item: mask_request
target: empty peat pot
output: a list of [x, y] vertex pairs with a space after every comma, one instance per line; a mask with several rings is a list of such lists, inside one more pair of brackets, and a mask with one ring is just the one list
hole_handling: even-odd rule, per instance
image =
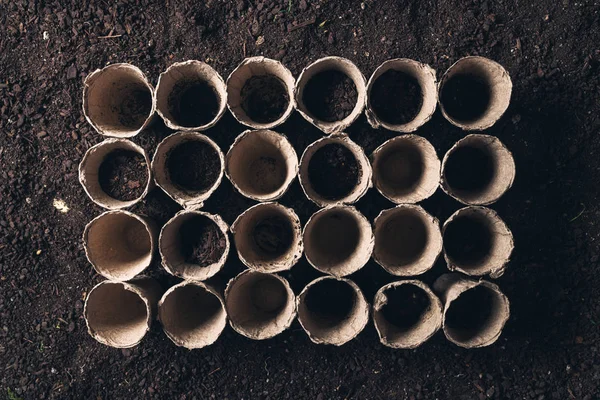
[[416, 135], [408, 134], [390, 139], [376, 149], [371, 156], [373, 175], [373, 182], [378, 191], [385, 197], [396, 204], [417, 203], [430, 197], [438, 189], [440, 178], [440, 161], [434, 148], [428, 140]]
[[298, 173], [298, 158], [294, 149], [285, 136], [270, 130], [258, 130], [254, 131], [248, 130], [239, 135], [235, 140], [225, 158], [225, 172], [235, 188], [244, 196], [259, 201], [269, 201], [278, 199], [285, 193]]
[[168, 127], [175, 130], [205, 130], [215, 125], [225, 112], [227, 100], [227, 92], [225, 84], [221, 76], [208, 64], [195, 60], [190, 60], [172, 64], [167, 70], [160, 75], [155, 94], [156, 110]]
[[185, 208], [195, 208], [202, 207], [203, 203], [217, 188], [221, 182], [224, 172], [224, 155], [216, 143], [205, 135], [195, 132], [177, 132], [163, 139], [157, 147], [152, 163], [152, 168], [156, 184], [162, 189], [174, 200]]
[[432, 268], [442, 251], [442, 236], [438, 220], [426, 212], [421, 206], [406, 204], [381, 211], [374, 221], [374, 235], [375, 239], [373, 255], [376, 262], [392, 275], [401, 276], [413, 276], [422, 274]]
[[369, 318], [369, 305], [359, 287], [352, 281], [344, 278], [322, 277], [316, 279], [308, 284], [297, 297], [298, 319], [301, 325], [313, 342], [317, 344], [329, 344], [340, 346], [355, 338], [365, 327]]
[[172, 287], [165, 292], [158, 305], [158, 316], [164, 331], [171, 341], [177, 345], [189, 349], [197, 349], [212, 345], [219, 337], [227, 324], [227, 314], [221, 294], [213, 287], [201, 282], [184, 281]]
[[341, 57], [329, 56], [315, 61], [303, 70], [297, 80], [295, 93], [297, 111], [308, 121], [327, 134], [342, 132], [355, 121], [362, 112], [365, 104], [366, 94], [365, 78], [357, 67], [349, 60]]
[[117, 348], [127, 348], [135, 346], [142, 340], [155, 318], [157, 304], [162, 293], [160, 285], [153, 279], [146, 277], [139, 277], [128, 282], [103, 281], [94, 287], [89, 293], [86, 299], [84, 309], [84, 316], [89, 334], [100, 343]]
[[466, 130], [483, 130], [492, 126], [504, 113], [509, 106], [512, 89], [512, 81], [507, 71], [498, 63], [484, 57], [475, 56], [461, 58], [446, 71], [439, 84], [439, 102], [442, 113], [447, 120], [456, 126]]
[[300, 221], [294, 210], [273, 202], [256, 204], [243, 212], [234, 222], [231, 227], [238, 256], [245, 265], [254, 270], [264, 272], [276, 272], [290, 269], [302, 257], [303, 245]]
[[418, 347], [435, 334], [440, 328], [442, 324], [442, 304], [439, 299], [426, 284], [418, 280], [394, 281], [378, 290], [375, 296], [373, 306], [373, 320], [382, 344], [392, 348], [411, 349]]
[[225, 303], [232, 328], [242, 335], [251, 339], [260, 340], [271, 338], [288, 329], [296, 315], [296, 298], [287, 280], [277, 275], [250, 270], [246, 270], [230, 280], [225, 291]]
[[292, 113], [295, 105], [294, 94], [295, 80], [291, 72], [278, 61], [260, 56], [247, 58], [230, 74], [227, 80], [228, 107], [238, 122], [256, 129], [268, 129], [282, 124]]
[[443, 275], [436, 280], [433, 286], [434, 290], [439, 294], [444, 305], [443, 320], [443, 330], [448, 340], [461, 347], [468, 348], [477, 348], [491, 345], [498, 339], [510, 315], [510, 307], [508, 298], [502, 293], [497, 285], [484, 280], [475, 281], [455, 273]]
[[369, 122], [374, 128], [383, 127], [393, 131], [406, 133], [413, 132], [425, 123], [430, 120], [436, 108], [437, 102], [437, 84], [435, 71], [428, 65], [410, 59], [398, 58], [386, 61], [377, 68], [369, 80], [367, 86], [366, 114]]
[[311, 216], [304, 228], [303, 235], [305, 247], [305, 255], [310, 264], [320, 271], [338, 277], [349, 275], [359, 270], [365, 265], [371, 256], [374, 245], [373, 231], [370, 222], [357, 210], [351, 206], [329, 206], [318, 211]]
[[135, 136], [145, 128], [151, 121], [155, 111], [154, 94], [153, 88], [144, 74], [140, 69], [130, 64], [121, 63], [110, 65], [102, 69], [96, 70], [87, 76], [84, 83], [83, 98], [83, 112], [85, 117], [98, 133], [107, 136], [125, 138]]
[[372, 174], [371, 165], [362, 148], [354, 142], [345, 134], [336, 134], [315, 141], [306, 148], [300, 160], [299, 181], [304, 192], [309, 199], [321, 207], [338, 204], [352, 204], [359, 200], [371, 186], [371, 180]]
[[498, 200], [512, 185], [515, 178], [516, 169], [513, 157], [511, 153], [497, 137], [480, 134], [471, 134], [460, 140], [446, 153], [442, 162], [441, 176], [441, 187], [447, 194], [466, 205], [488, 205]]
[[107, 139], [102, 142], [93, 146], [88, 149], [79, 165], [79, 180], [86, 193], [93, 202], [106, 209], [119, 209], [132, 206], [142, 200], [152, 187], [150, 161], [144, 149], [136, 144], [126, 139]]
[[458, 271], [470, 276], [481, 276], [488, 275], [493, 278], [497, 278], [503, 274], [514, 248], [514, 243], [512, 233], [495, 211], [486, 207], [470, 206], [457, 211], [443, 224], [442, 231], [444, 247], [444, 256], [449, 269]]
[[125, 281], [132, 279], [147, 268], [151, 263], [156, 246], [158, 229], [150, 219], [125, 211], [117, 210], [115, 211], [107, 211], [95, 218], [85, 227], [83, 235], [83, 242], [86, 255], [89, 261], [97, 272], [110, 280]]
[[215, 215], [197, 210], [193, 211], [180, 211], [163, 226], [159, 236], [159, 250], [163, 266], [170, 274], [186, 279], [197, 281], [205, 280], [213, 276], [223, 268], [229, 252], [230, 246], [228, 235], [228, 226], [219, 215]]

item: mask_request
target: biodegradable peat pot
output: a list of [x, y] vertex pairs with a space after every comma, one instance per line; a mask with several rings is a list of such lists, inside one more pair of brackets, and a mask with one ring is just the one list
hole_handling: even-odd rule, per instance
[[228, 107], [238, 122], [256, 129], [268, 129], [279, 125], [286, 121], [293, 111], [295, 104], [294, 94], [295, 80], [291, 72], [278, 61], [260, 56], [244, 59], [229, 76], [227, 80]]
[[164, 331], [171, 341], [177, 345], [189, 349], [197, 349], [212, 345], [219, 337], [227, 324], [227, 315], [221, 293], [211, 286], [201, 282], [184, 281], [172, 287], [165, 292], [158, 305], [158, 315]]
[[[107, 209], [119, 209], [129, 207], [141, 201], [147, 194], [153, 186], [149, 158], [144, 149], [129, 140], [123, 139], [107, 139], [88, 149], [79, 165], [79, 180], [89, 198], [98, 205]], [[125, 197], [121, 199], [115, 198], [113, 193], [108, 193], [114, 179], [120, 180], [121, 172], [118, 167], [126, 167], [112, 161], [125, 156], [129, 161], [127, 167], [145, 170], [146, 182], [121, 182], [125, 185], [130, 185], [135, 183], [139, 196], [134, 198]], [[138, 162], [132, 159], [136, 157], [144, 160], [139, 165], [133, 164]]]
[[441, 187], [449, 195], [465, 205], [489, 205], [498, 200], [512, 185], [515, 178], [516, 169], [513, 157], [511, 153], [500, 140], [493, 136], [478, 134], [471, 134], [460, 140], [446, 153], [442, 162], [441, 179]]
[[338, 133], [343, 131], [355, 121], [362, 112], [365, 104], [366, 96], [365, 78], [357, 67], [350, 60], [340, 57], [330, 56], [319, 59], [303, 69], [297, 80], [295, 92], [296, 108], [303, 117], [326, 134]]
[[393, 131], [406, 133], [413, 132], [430, 120], [436, 108], [437, 102], [437, 89], [436, 72], [428, 65], [410, 59], [398, 58], [386, 61], [376, 69], [367, 84], [366, 113], [368, 121], [373, 128], [383, 127]]
[[298, 158], [293, 147], [285, 136], [270, 130], [260, 130], [254, 131], [248, 130], [239, 135], [234, 141], [225, 158], [225, 172], [234, 187], [244, 196], [259, 201], [271, 201], [280, 198], [286, 192], [298, 173]]
[[338, 277], [349, 275], [361, 269], [370, 259], [374, 245], [374, 236], [370, 221], [352, 206], [330, 206], [320, 210], [311, 216], [304, 228], [303, 235], [305, 246], [305, 255], [310, 264], [319, 271]]
[[197, 132], [177, 132], [163, 139], [157, 147], [152, 163], [152, 168], [156, 184], [162, 189], [174, 200], [185, 208], [199, 208], [203, 206], [203, 202], [211, 196], [220, 184], [224, 173], [224, 156], [221, 150], [215, 142], [206, 136]]
[[153, 279], [141, 276], [129, 282], [104, 281], [95, 286], [89, 293], [86, 299], [84, 309], [84, 316], [89, 334], [100, 343], [117, 348], [129, 348], [138, 344], [149, 330], [155, 317], [157, 304], [162, 292], [162, 287]]
[[494, 210], [485, 207], [471, 206], [459, 210], [449, 217], [442, 227], [442, 231], [444, 246], [444, 256], [449, 269], [458, 271], [471, 276], [481, 276], [488, 275], [492, 278], [498, 278], [503, 274], [514, 248], [513, 234]]
[[215, 125], [225, 112], [227, 101], [227, 93], [226, 86], [221, 76], [208, 64], [195, 60], [174, 63], [164, 72], [160, 74], [155, 94], [155, 100], [157, 111], [168, 127], [175, 130], [184, 131], [188, 130], [203, 131]]
[[87, 258], [97, 272], [108, 279], [118, 281], [127, 281], [144, 271], [151, 263], [156, 246], [158, 231], [154, 223], [146, 217], [136, 215], [126, 211], [119, 210], [105, 212], [94, 219], [85, 227], [83, 235], [83, 243]]
[[301, 258], [303, 250], [303, 244], [300, 219], [292, 209], [273, 202], [254, 205], [243, 212], [234, 222], [231, 227], [239, 259], [252, 270], [263, 272], [276, 272], [290, 269]]
[[171, 274], [188, 280], [203, 281], [213, 276], [223, 268], [230, 249], [230, 244], [227, 232], [229, 228], [220, 216], [196, 210], [190, 211], [184, 211], [179, 212], [164, 225], [159, 236], [159, 250], [164, 268]]
[[287, 280], [277, 275], [250, 270], [246, 270], [230, 280], [225, 291], [225, 303], [232, 328], [242, 335], [255, 340], [269, 339], [289, 328], [296, 315], [296, 298]]
[[301, 325], [308, 335], [311, 341], [317, 344], [328, 344], [340, 346], [355, 338], [365, 327], [369, 319], [369, 305], [359, 287], [353, 282], [345, 278], [321, 277], [311, 282], [305, 287], [297, 298], [298, 318]]
[[438, 298], [427, 285], [417, 279], [393, 282], [384, 286], [376, 293], [373, 305], [373, 320], [382, 344], [392, 348], [405, 349], [412, 349], [421, 345], [436, 333], [442, 325], [442, 304]]
[[155, 111], [154, 92], [153, 87], [140, 69], [130, 64], [119, 63], [110, 65], [102, 69], [98, 69], [88, 75], [84, 81], [83, 100], [83, 113], [86, 119], [98, 133], [107, 136], [123, 138], [134, 137], [150, 124]]
[[345, 134], [335, 134], [318, 140], [308, 146], [303, 153], [300, 161], [299, 180], [305, 195], [318, 206], [323, 207], [330, 205], [347, 204], [352, 204], [359, 200], [372, 185], [372, 174], [371, 165], [362, 148], [354, 142]]
[[512, 89], [512, 81], [507, 71], [498, 63], [484, 57], [476, 56], [468, 56], [460, 59], [445, 72], [439, 84], [439, 102], [442, 114], [451, 123], [465, 130], [484, 130], [495, 124], [509, 106]]
[[381, 194], [389, 200], [397, 204], [416, 203], [428, 198], [438, 189], [440, 178], [440, 162], [435, 149], [428, 140], [416, 135], [408, 134], [390, 139], [377, 148], [371, 155], [374, 185]]
[[393, 275], [400, 276], [412, 276], [419, 275], [431, 269], [441, 253], [443, 247], [439, 221], [428, 213], [420, 206], [406, 204], [397, 206], [391, 209], [383, 210], [376, 218], [374, 224], [374, 235], [375, 239], [373, 257], [386, 271]]
[[497, 285], [484, 280], [475, 281], [455, 273], [443, 275], [437, 279], [433, 286], [434, 290], [439, 293], [444, 306], [443, 319], [443, 330], [448, 340], [461, 347], [468, 348], [478, 348], [488, 346], [497, 341], [510, 315], [510, 307], [508, 298], [502, 293]]

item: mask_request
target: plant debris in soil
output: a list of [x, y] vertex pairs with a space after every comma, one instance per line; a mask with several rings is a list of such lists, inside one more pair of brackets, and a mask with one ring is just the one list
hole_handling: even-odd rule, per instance
[[293, 242], [293, 231], [290, 221], [281, 216], [270, 216], [259, 221], [253, 229], [252, 234], [254, 242], [261, 254], [274, 258], [280, 257], [289, 250]]
[[213, 120], [218, 113], [220, 100], [220, 96], [211, 84], [205, 81], [181, 81], [176, 84], [169, 96], [168, 103], [170, 112], [175, 122], [179, 125], [185, 127], [199, 127], [205, 125]]
[[447, 114], [457, 121], [464, 122], [469, 122], [474, 121], [483, 116], [489, 105], [491, 98], [490, 89], [488, 83], [478, 77], [471, 74], [456, 74], [447, 80], [442, 88], [441, 95], [441, 101]]
[[101, 188], [105, 193], [111, 197], [121, 201], [130, 201], [139, 198], [144, 191], [147, 184], [148, 177], [147, 166], [144, 157], [135, 151], [122, 149], [118, 149], [109, 153], [102, 162], [98, 170], [98, 180]]
[[181, 245], [181, 252], [186, 263], [194, 264], [200, 267], [206, 267], [218, 262], [225, 250], [226, 246], [226, 241], [222, 232], [215, 222], [204, 216], [196, 215], [183, 222], [179, 230]]
[[488, 152], [481, 148], [470, 146], [462, 146], [457, 148], [451, 153], [446, 162], [445, 169], [445, 178], [448, 185], [452, 189], [465, 191], [480, 192], [486, 189], [491, 183], [494, 176], [495, 170], [492, 158]]
[[352, 79], [342, 72], [337, 70], [328, 70], [318, 73], [310, 78], [306, 84], [303, 91], [302, 100], [308, 112], [318, 119], [324, 121], [329, 122], [340, 121], [350, 115], [356, 104], [358, 96], [356, 87]]
[[145, 87], [132, 90], [129, 93], [125, 94], [119, 111], [118, 110], [119, 121], [122, 125], [128, 128], [135, 129], [141, 128], [150, 115], [152, 108], [152, 93]]
[[443, 237], [444, 244], [444, 248], [449, 258], [456, 262], [467, 266], [475, 264], [486, 258], [489, 254], [493, 243], [491, 233], [488, 227], [480, 220], [472, 216], [464, 215], [456, 218], [446, 226]]
[[257, 75], [249, 78], [245, 83], [241, 90], [241, 106], [251, 120], [260, 123], [270, 123], [279, 119], [284, 113], [289, 105], [290, 99], [285, 84], [277, 77], [273, 75]]
[[423, 96], [422, 89], [417, 79], [413, 76], [402, 71], [390, 69], [378, 77], [373, 84], [370, 94], [371, 106], [373, 110], [379, 119], [390, 124], [399, 125], [405, 124], [412, 121], [418, 114], [421, 109], [423, 102]]
[[348, 283], [334, 279], [327, 279], [321, 281], [310, 287], [305, 296], [305, 303], [307, 310], [317, 317], [320, 324], [325, 325], [334, 326], [343, 321], [349, 318], [355, 305], [355, 294], [352, 288]]
[[362, 172], [358, 163], [354, 155], [345, 145], [335, 143], [325, 145], [317, 150], [313, 155], [309, 162], [308, 169], [308, 178], [314, 190], [322, 197], [329, 200], [335, 200], [343, 198], [352, 192], [352, 191], [358, 184]]
[[221, 161], [217, 152], [209, 143], [198, 140], [190, 140], [181, 143], [169, 151], [166, 158], [166, 168], [170, 179], [176, 186], [185, 191], [201, 193], [205, 192], [213, 186], [217, 180], [221, 171]]
[[391, 288], [385, 291], [387, 303], [380, 309], [386, 321], [393, 325], [400, 330], [408, 330], [413, 327], [420, 321], [422, 317], [429, 309], [431, 305], [429, 299], [423, 289], [411, 284], [406, 284]]

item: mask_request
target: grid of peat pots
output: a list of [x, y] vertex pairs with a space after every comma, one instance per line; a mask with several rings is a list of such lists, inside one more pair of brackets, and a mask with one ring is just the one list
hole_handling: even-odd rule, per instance
[[[449, 341], [466, 348], [488, 346], [497, 340], [509, 316], [509, 301], [497, 285], [489, 281], [503, 274], [513, 249], [512, 234], [498, 214], [489, 207], [511, 187], [516, 172], [512, 155], [496, 137], [480, 133], [467, 135], [448, 150], [441, 161], [430, 141], [413, 133], [430, 119], [438, 104], [447, 121], [465, 130], [483, 130], [493, 125], [508, 107], [512, 88], [510, 77], [501, 65], [480, 56], [460, 59], [446, 71], [438, 84], [433, 68], [409, 59], [395, 59], [384, 62], [367, 81], [352, 61], [337, 57], [326, 57], [308, 65], [296, 79], [279, 61], [254, 56], [243, 61], [225, 81], [211, 66], [199, 61], [176, 62], [160, 75], [156, 89], [139, 69], [129, 64], [112, 64], [89, 75], [84, 83], [83, 106], [86, 119], [106, 140], [88, 149], [79, 166], [80, 181], [91, 200], [107, 210], [86, 225], [83, 237], [86, 254], [95, 271], [107, 279], [94, 287], [86, 298], [84, 314], [90, 335], [102, 344], [123, 348], [137, 345], [158, 318], [166, 335], [176, 344], [193, 350], [215, 343], [228, 323], [236, 332], [254, 340], [268, 339], [285, 331], [296, 318], [313, 343], [341, 345], [355, 338], [372, 318], [381, 342], [388, 347], [409, 349], [421, 345], [441, 328]], [[230, 224], [204, 207], [226, 176], [236, 191], [253, 203]], [[160, 227], [148, 217], [124, 210], [144, 200], [151, 190], [163, 191], [182, 209]], [[364, 111], [372, 128], [383, 127], [398, 134], [368, 154], [344, 132]], [[297, 153], [287, 137], [273, 129], [285, 122], [295, 109], [324, 135]], [[379, 288], [371, 300], [351, 278], [373, 259], [393, 280]], [[442, 224], [419, 204], [439, 188], [464, 205]], [[250, 128], [237, 136], [229, 149], [222, 149], [206, 130], [216, 125], [228, 108], [238, 122]], [[157, 114], [173, 132], [161, 141], [151, 155], [129, 139], [145, 131]], [[392, 204], [371, 221], [353, 205], [370, 190], [376, 190]], [[303, 224], [294, 209], [278, 202], [298, 177], [300, 186], [293, 203], [310, 200], [318, 208]], [[291, 269], [304, 257], [316, 276], [295, 292], [290, 284]], [[146, 271], [158, 253], [162, 267], [179, 282], [165, 289]], [[442, 255], [448, 269], [429, 286], [418, 278], [429, 271]], [[245, 268], [225, 283], [220, 274], [232, 263]]]

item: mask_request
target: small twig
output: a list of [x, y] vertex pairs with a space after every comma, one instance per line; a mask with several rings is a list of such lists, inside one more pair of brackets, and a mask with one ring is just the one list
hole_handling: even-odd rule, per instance
[[207, 375], [210, 376], [220, 370], [221, 370], [221, 367], [218, 367], [218, 368], [212, 371]]
[[290, 31], [294, 31], [294, 30], [302, 28], [315, 23], [316, 20], [313, 16], [313, 18], [306, 21], [290, 28]]
[[569, 222], [573, 222], [579, 218], [584, 212], [586, 209], [585, 205], [581, 204], [583, 205], [583, 209], [573, 218], [570, 220], [569, 221]]
[[102, 36], [98, 36], [98, 39], [109, 39], [122, 37], [122, 35], [120, 34], [118, 35], [112, 35]]

